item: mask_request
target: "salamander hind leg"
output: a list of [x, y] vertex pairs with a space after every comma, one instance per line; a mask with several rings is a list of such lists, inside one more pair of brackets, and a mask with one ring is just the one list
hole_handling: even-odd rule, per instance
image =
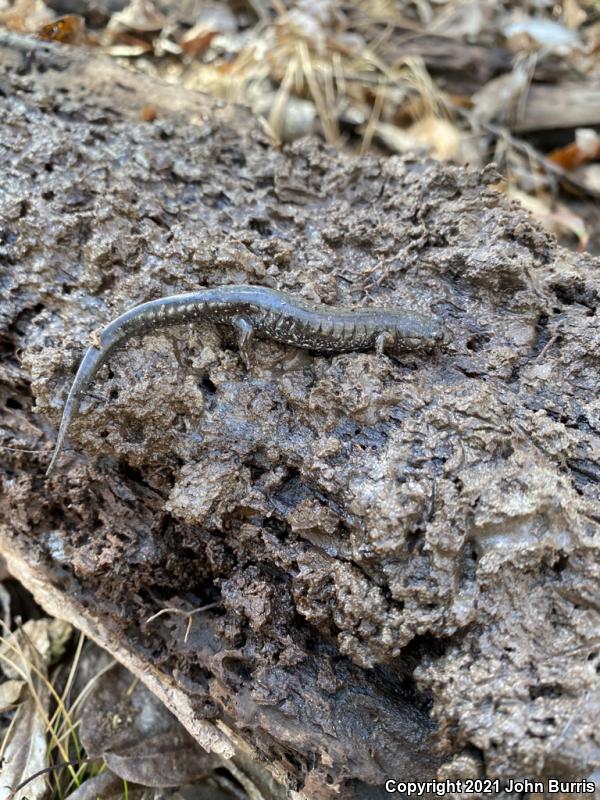
[[375, 348], [377, 353], [383, 355], [387, 348], [388, 352], [394, 343], [394, 338], [392, 334], [388, 331], [383, 331], [376, 337]]
[[246, 318], [238, 316], [232, 319], [231, 323], [238, 333], [238, 345], [241, 357], [247, 369], [250, 369], [250, 348], [254, 333], [254, 329], [251, 323]]

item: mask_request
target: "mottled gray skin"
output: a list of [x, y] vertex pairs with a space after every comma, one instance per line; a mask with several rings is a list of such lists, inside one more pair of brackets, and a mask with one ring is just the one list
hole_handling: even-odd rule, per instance
[[444, 329], [438, 318], [396, 308], [351, 309], [311, 304], [279, 291], [258, 286], [235, 285], [214, 288], [157, 299], [132, 308], [107, 325], [98, 336], [100, 347], [93, 345], [86, 351], [68, 395], [53, 455], [46, 474], [50, 474], [60, 453], [71, 421], [78, 411], [80, 399], [96, 374], [115, 347], [132, 337], [151, 330], [201, 319], [233, 325], [238, 330], [240, 351], [246, 365], [249, 359], [249, 346], [254, 332], [259, 332], [279, 342], [326, 353], [334, 353], [375, 348], [379, 353], [429, 349], [444, 338]]

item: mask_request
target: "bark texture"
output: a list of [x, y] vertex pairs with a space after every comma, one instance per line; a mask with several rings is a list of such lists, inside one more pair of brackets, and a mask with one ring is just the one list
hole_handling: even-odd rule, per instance
[[[151, 664], [186, 700], [201, 743], [227, 757], [237, 748], [275, 775], [290, 798], [383, 798], [386, 778], [586, 776], [600, 765], [599, 627], [600, 617], [600, 275], [597, 261], [567, 252], [494, 187], [498, 176], [401, 158], [351, 158], [310, 139], [278, 151], [247, 111], [165, 86], [70, 50], [4, 35], [0, 40], [0, 131], [1, 395], [3, 456], [1, 506], [4, 552], [39, 572], [86, 615], [89, 626], [109, 630], [119, 656]], [[325, 357], [258, 340], [250, 370], [245, 369], [229, 330], [200, 325], [149, 336], [114, 355], [70, 431], [73, 447], [49, 481], [43, 477], [64, 399], [90, 333], [135, 303], [205, 285], [261, 283], [327, 303], [404, 305], [444, 317], [453, 340], [434, 356], [389, 357], [356, 353]], [[171, 612], [146, 621], [164, 607], [190, 611], [208, 605], [190, 618]]]

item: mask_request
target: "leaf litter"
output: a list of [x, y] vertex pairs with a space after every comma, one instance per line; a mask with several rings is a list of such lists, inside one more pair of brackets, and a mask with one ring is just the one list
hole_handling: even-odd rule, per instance
[[150, 800], [155, 796], [165, 797], [164, 790], [170, 788], [184, 800], [187, 792], [196, 798], [209, 800], [260, 800], [260, 796], [242, 771], [203, 750], [153, 694], [107, 653], [80, 636], [74, 645], [72, 626], [57, 619], [43, 618], [20, 624], [0, 638], [0, 797], [4, 800], [40, 800], [69, 797], [79, 800], [91, 800], [126, 797], [130, 800]]

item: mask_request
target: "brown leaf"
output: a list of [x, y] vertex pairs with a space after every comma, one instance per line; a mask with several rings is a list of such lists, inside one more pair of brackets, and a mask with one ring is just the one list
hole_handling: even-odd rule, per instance
[[169, 787], [190, 783], [208, 774], [223, 763], [220, 758], [210, 755], [202, 749], [157, 698], [121, 666], [116, 666], [99, 680], [84, 706], [80, 731], [81, 741], [87, 753], [93, 758], [102, 757], [113, 772], [127, 781], [151, 787]]
[[237, 29], [237, 20], [232, 11], [225, 4], [220, 4], [213, 7], [209, 6], [204, 8], [196, 24], [187, 31], [180, 39], [179, 43], [183, 51], [188, 57], [192, 57], [207, 49], [215, 36], [219, 34], [235, 33]]
[[184, 35], [180, 41], [180, 45], [183, 52], [189, 57], [194, 57], [208, 48], [211, 42], [218, 32], [210, 27], [202, 23], [193, 27]]
[[166, 735], [160, 734], [149, 736], [137, 744], [132, 744], [122, 752], [105, 752], [103, 757], [109, 769], [125, 780], [156, 788], [173, 787], [196, 781], [207, 776], [218, 765], [207, 753], [201, 758], [195, 748], [199, 748], [183, 729]]
[[42, 26], [37, 32], [38, 37], [46, 41], [53, 41], [68, 44], [80, 44], [84, 42], [85, 38], [85, 22], [82, 16], [70, 14], [59, 18], [52, 22]]
[[[113, 800], [122, 800], [124, 787], [122, 778], [107, 770], [100, 774], [84, 781], [73, 793], [69, 794], [69, 800]], [[133, 786], [129, 785], [127, 794], [129, 799], [132, 800], [142, 793], [139, 791], [132, 791]]]
[[16, 0], [13, 6], [6, 11], [0, 13], [0, 24], [4, 26], [9, 30], [20, 32], [35, 32], [41, 26], [51, 22], [53, 18], [53, 14], [48, 9], [42, 0]]
[[155, 121], [158, 116], [158, 112], [155, 107], [150, 105], [146, 105], [141, 108], [139, 113], [139, 117], [141, 121], [150, 122]]
[[575, 141], [565, 146], [555, 149], [548, 154], [549, 159], [563, 168], [567, 170], [572, 170], [590, 161], [600, 157], [600, 135], [592, 129], [581, 128], [576, 131], [575, 137]]

